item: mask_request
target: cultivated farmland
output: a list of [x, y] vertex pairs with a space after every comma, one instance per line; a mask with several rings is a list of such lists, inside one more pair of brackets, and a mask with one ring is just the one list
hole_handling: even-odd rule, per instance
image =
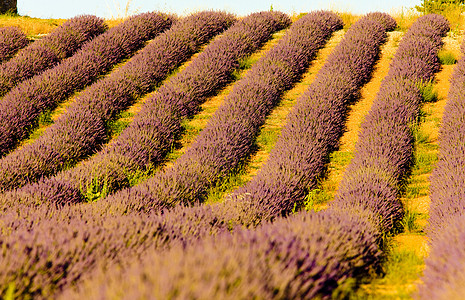
[[444, 16], [433, 14], [414, 17], [408, 25], [388, 14], [377, 12], [355, 17], [322, 10], [293, 16], [274, 11], [258, 12], [242, 17], [223, 12], [203, 11], [183, 17], [157, 12], [137, 14], [109, 27], [104, 19], [83, 15], [60, 23], [49, 33], [32, 41], [17, 27], [0, 27], [0, 298], [11, 299], [273, 299], [347, 298], [352, 299], [452, 299], [463, 295], [465, 253], [462, 246], [465, 149], [463, 90], [465, 75], [465, 62], [462, 58], [461, 35]]

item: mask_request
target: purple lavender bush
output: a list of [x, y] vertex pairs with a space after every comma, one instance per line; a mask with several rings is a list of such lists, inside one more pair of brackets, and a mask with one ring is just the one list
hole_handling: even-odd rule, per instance
[[455, 218], [456, 215], [462, 215], [465, 210], [465, 205], [463, 200], [465, 196], [465, 179], [463, 175], [463, 167], [465, 163], [464, 155], [465, 151], [465, 130], [463, 117], [465, 112], [464, 95], [463, 93], [464, 89], [463, 84], [465, 80], [465, 58], [458, 61], [451, 79], [451, 84], [448, 96], [448, 100], [445, 107], [438, 138], [439, 150], [439, 159], [430, 177], [430, 196], [431, 202], [429, 216], [430, 214], [429, 225], [427, 229], [429, 236], [442, 235], [442, 227], [448, 224], [450, 220]]
[[4, 95], [19, 83], [57, 65], [62, 60], [73, 55], [78, 50], [82, 47], [84, 43], [94, 38], [105, 31], [107, 27], [102, 18], [88, 15], [71, 18], [43, 38], [32, 43], [27, 47], [19, 52], [14, 58], [5, 63], [0, 66], [0, 97]]
[[172, 18], [164, 14], [152, 13], [143, 13], [129, 18], [124, 22], [102, 34], [87, 43], [74, 55], [55, 67], [46, 71], [41, 74], [23, 82], [13, 89], [0, 100], [0, 157], [6, 154], [17, 146], [20, 141], [26, 137], [37, 124], [38, 117], [45, 109], [53, 109], [59, 103], [64, 100], [77, 90], [81, 89], [95, 81], [99, 76], [110, 70], [113, 65], [132, 54], [144, 45], [144, 43], [169, 27], [172, 22]]
[[[74, 283], [91, 272], [100, 263], [123, 260], [139, 255], [156, 244], [155, 238], [158, 232], [163, 230], [163, 221], [159, 218], [154, 218], [130, 215], [122, 217], [99, 217], [83, 211], [70, 211], [66, 209], [55, 210], [51, 207], [44, 206], [30, 210], [26, 207], [16, 206], [21, 211], [11, 211], [2, 215], [2, 220], [0, 242], [1, 247], [0, 254], [0, 297], [2, 298], [11, 293], [15, 299], [51, 299], [61, 289]], [[20, 217], [29, 216], [28, 222]], [[161, 238], [158, 244], [162, 244]]]
[[229, 26], [234, 22], [234, 16], [225, 13], [201, 12], [185, 18], [177, 23], [169, 30], [158, 36], [148, 45], [125, 64], [107, 77], [94, 83], [78, 96], [75, 101], [59, 119], [51, 126], [33, 143], [25, 146], [0, 160], [0, 190], [6, 190], [20, 187], [44, 176], [53, 175], [65, 167], [70, 167], [76, 162], [98, 150], [107, 138], [107, 125], [117, 113], [131, 104], [139, 97], [151, 90], [181, 63], [189, 58], [203, 43]]
[[[412, 164], [414, 141], [411, 125], [417, 120], [422, 100], [421, 86], [432, 79], [434, 74], [439, 68], [439, 62], [436, 55], [441, 43], [441, 38], [447, 32], [448, 22], [444, 17], [435, 15], [427, 15], [418, 19], [411, 27], [402, 40], [391, 64], [388, 76], [383, 80], [382, 85], [373, 105], [363, 123], [353, 158], [347, 169], [335, 199], [329, 206], [342, 209], [357, 208], [371, 212], [372, 220], [381, 232], [388, 232], [394, 228], [403, 215], [403, 209], [398, 197], [402, 183], [409, 171]], [[422, 49], [416, 49], [420, 44]]]
[[397, 27], [397, 23], [394, 18], [387, 14], [382, 12], [373, 12], [366, 14], [364, 17], [377, 22], [381, 24], [387, 32], [388, 31], [392, 31]]
[[0, 27], [0, 64], [8, 60], [14, 56], [19, 50], [25, 47], [30, 43], [26, 36], [19, 28], [12, 26], [6, 27]]
[[[329, 153], [337, 147], [340, 138], [344, 131], [344, 124], [347, 107], [356, 97], [363, 84], [368, 80], [379, 55], [380, 47], [386, 38], [385, 28], [376, 21], [384, 16], [385, 23], [392, 23], [392, 18], [385, 14], [369, 14], [361, 19], [348, 30], [343, 39], [333, 51], [309, 88], [297, 101], [290, 113], [275, 146], [272, 150], [266, 164], [261, 168], [256, 176], [244, 186], [235, 191], [231, 197], [235, 201], [246, 199], [250, 203], [254, 203], [254, 210], [261, 216], [252, 222], [289, 214], [295, 208], [301, 206], [308, 191], [316, 186], [318, 178], [324, 172]], [[377, 16], [373, 21], [372, 16]]]
[[[429, 178], [430, 184], [430, 202], [429, 223], [426, 229], [429, 239], [430, 253], [425, 263], [425, 268], [422, 279], [422, 283], [418, 285], [418, 293], [414, 295], [418, 299], [460, 299], [464, 293], [464, 279], [465, 254], [463, 247], [463, 241], [465, 237], [464, 223], [465, 211], [465, 184], [464, 171], [465, 161], [464, 157], [465, 151], [465, 122], [464, 118], [465, 112], [464, 84], [465, 80], [465, 58], [461, 58], [458, 62], [452, 75], [448, 98], [444, 112], [438, 139], [439, 147], [439, 159]], [[461, 51], [465, 50], [463, 42]]]

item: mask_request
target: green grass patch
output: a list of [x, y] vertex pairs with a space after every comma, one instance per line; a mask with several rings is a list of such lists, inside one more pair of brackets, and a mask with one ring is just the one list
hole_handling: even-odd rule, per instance
[[420, 181], [420, 180], [409, 180], [407, 183], [403, 192], [403, 196], [408, 199], [412, 199], [421, 197], [426, 196], [428, 195], [429, 183], [425, 180]]
[[303, 208], [307, 211], [316, 211], [316, 212], [321, 210], [322, 205], [326, 203], [332, 199], [332, 194], [328, 193], [326, 190], [319, 188], [315, 188], [308, 193], [304, 199]]
[[334, 170], [338, 173], [343, 172], [352, 159], [354, 154], [351, 152], [333, 151], [329, 156], [328, 169], [325, 175], [318, 180], [317, 187], [311, 190], [304, 199], [303, 208], [308, 211], [312, 210], [317, 211], [322, 210], [324, 206], [323, 205], [327, 203], [333, 199], [336, 191], [334, 186], [329, 181], [331, 180], [327, 177], [330, 169]]
[[430, 136], [418, 128], [413, 131], [415, 138], [415, 147], [414, 158], [411, 175], [406, 180], [403, 191], [403, 198], [412, 199], [427, 196], [429, 192], [429, 182], [426, 175], [431, 173], [438, 159], [437, 152], [437, 144], [431, 142]]
[[135, 171], [125, 173], [127, 177], [129, 182], [129, 186], [131, 187], [136, 185], [148, 179], [154, 175], [160, 168], [161, 167], [156, 167], [152, 164], [148, 164], [144, 169], [138, 169]]
[[173, 161], [180, 157], [183, 153], [182, 144], [187, 142], [192, 143], [198, 135], [203, 129], [203, 127], [192, 125], [192, 120], [197, 119], [208, 118], [211, 116], [203, 116], [197, 115], [190, 119], [185, 119], [181, 121], [182, 132], [179, 139], [173, 144], [171, 151], [170, 150], [165, 159], [167, 161]]
[[82, 185], [82, 182], [80, 185], [80, 192], [81, 194], [87, 202], [94, 202], [100, 199], [102, 199], [106, 197], [110, 193], [110, 189], [107, 178], [101, 179], [94, 177], [90, 183], [86, 187]]
[[237, 81], [241, 79], [244, 71], [250, 69], [254, 63], [256, 63], [258, 59], [256, 58], [252, 58], [251, 56], [247, 56], [247, 57], [240, 59], [239, 60], [239, 67], [232, 72], [231, 76], [233, 81]]
[[383, 267], [386, 275], [382, 281], [393, 284], [398, 285], [403, 284], [407, 282], [416, 280], [421, 274], [423, 264], [424, 260], [416, 254], [414, 250], [396, 249], [392, 249], [388, 254], [387, 258]]
[[108, 135], [111, 139], [116, 137], [120, 135], [123, 130], [130, 124], [131, 120], [131, 119], [134, 115], [133, 113], [126, 111], [122, 111], [118, 116], [118, 117], [111, 121], [107, 124]]
[[352, 159], [354, 155], [352, 152], [333, 151], [330, 155], [329, 157], [330, 161], [330, 165], [338, 169], [343, 169], [349, 164]]
[[420, 90], [422, 94], [423, 100], [424, 102], [429, 103], [435, 102], [439, 100], [438, 92], [432, 82], [429, 82], [425, 83], [420, 83], [419, 86]]
[[259, 147], [268, 153], [270, 152], [276, 143], [280, 134], [281, 130], [281, 128], [273, 127], [269, 127], [271, 128], [263, 128], [257, 138], [256, 142]]
[[435, 165], [438, 160], [438, 157], [436, 152], [432, 152], [428, 146], [425, 150], [424, 148], [426, 147], [418, 147], [419, 150], [415, 158], [414, 172], [417, 173], [422, 174], [426, 174], [431, 173]]
[[454, 54], [450, 51], [441, 49], [438, 53], [438, 57], [442, 65], [452, 65], [456, 63], [457, 61], [457, 59]]
[[412, 131], [415, 142], [417, 145], [422, 144], [430, 143], [431, 139], [430, 140], [430, 135], [422, 130], [418, 123], [412, 126]]
[[420, 225], [418, 224], [418, 220], [423, 218], [424, 216], [408, 203], [407, 202], [405, 206], [404, 204], [404, 214], [403, 218], [400, 223], [402, 228], [404, 232], [409, 233], [420, 233], [422, 229]]
[[[430, 133], [427, 128], [422, 127], [417, 123], [412, 126], [412, 133], [415, 141], [414, 164], [412, 168], [412, 175], [419, 175], [431, 173], [438, 159], [437, 153], [438, 145], [432, 141]], [[433, 121], [436, 125], [440, 121], [436, 119], [438, 118], [433, 118], [428, 114], [422, 111], [421, 115], [419, 122], [428, 121]]]
[[231, 172], [230, 175], [224, 177], [217, 181], [213, 186], [209, 188], [205, 201], [208, 204], [217, 203], [223, 201], [224, 197], [229, 193], [235, 190], [236, 188], [245, 184], [243, 173], [244, 173], [244, 167], [239, 167], [235, 172]]
[[52, 110], [48, 109], [46, 110], [40, 114], [37, 120], [37, 126], [33, 126], [31, 129], [27, 138], [21, 142], [21, 145], [31, 144], [32, 143], [41, 136], [42, 136], [45, 130], [45, 128], [53, 124], [54, 123], [52, 119]]
[[50, 125], [54, 123], [52, 119], [52, 112], [54, 112], [50, 109], [47, 109], [39, 115], [38, 120], [39, 127], [49, 126]]
[[251, 68], [252, 66], [258, 59], [254, 59], [250, 56], [246, 56], [246, 57], [239, 59], [239, 70], [246, 70]]

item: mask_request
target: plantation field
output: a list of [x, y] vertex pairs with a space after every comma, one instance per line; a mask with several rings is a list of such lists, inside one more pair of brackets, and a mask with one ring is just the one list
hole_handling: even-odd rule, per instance
[[292, 16], [270, 10], [240, 17], [224, 12], [204, 11], [181, 17], [159, 12], [142, 13], [124, 19], [106, 20], [93, 16], [80, 16], [67, 20], [46, 20], [15, 16], [0, 16], [0, 299], [458, 299], [465, 294], [465, 252], [462, 248], [465, 188], [465, 104], [465, 62], [460, 19], [433, 14], [421, 15], [374, 13], [358, 16], [321, 10]]

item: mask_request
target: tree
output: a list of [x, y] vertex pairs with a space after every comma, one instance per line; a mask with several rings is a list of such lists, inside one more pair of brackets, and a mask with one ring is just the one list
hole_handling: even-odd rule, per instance
[[465, 0], [423, 0], [421, 5], [415, 6], [416, 10], [425, 14], [432, 13], [440, 13], [452, 7], [459, 7], [463, 9], [465, 4]]
[[11, 13], [16, 14], [17, 12], [17, 0], [0, 0], [0, 14]]

